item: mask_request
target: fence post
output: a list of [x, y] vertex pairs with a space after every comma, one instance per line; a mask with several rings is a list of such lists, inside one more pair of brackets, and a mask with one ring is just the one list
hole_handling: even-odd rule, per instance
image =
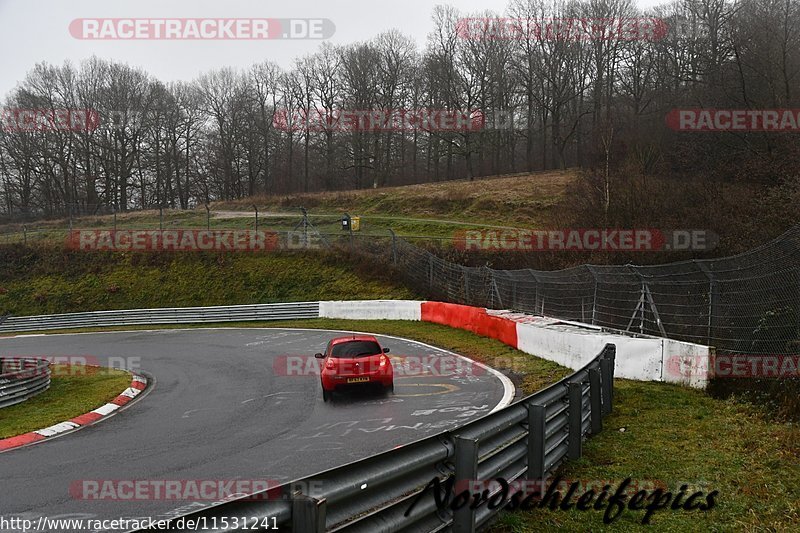
[[491, 300], [494, 308], [494, 298], [497, 297], [497, 304], [496, 308], [500, 309], [504, 308], [503, 300], [498, 288], [497, 283], [497, 276], [496, 271], [487, 268], [491, 277], [492, 296]]
[[570, 382], [568, 385], [568, 416], [569, 420], [568, 427], [569, 431], [568, 442], [568, 458], [571, 460], [580, 459], [582, 450], [582, 384], [579, 382]]
[[27, 245], [27, 229], [26, 225], [23, 225], [23, 229], [24, 245]]
[[395, 232], [390, 228], [387, 230], [390, 232], [392, 240], [392, 260], [394, 265], [397, 265], [397, 238]]
[[642, 281], [641, 292], [641, 298], [642, 304], [640, 310], [640, 322], [639, 326], [640, 334], [644, 334], [645, 312], [645, 307], [644, 303], [645, 299], [645, 283], [646, 282]]
[[587, 270], [590, 272], [594, 281], [593, 298], [592, 305], [591, 324], [594, 325], [596, 324], [597, 316], [597, 299], [598, 283], [597, 276], [594, 269], [591, 265], [586, 265]]
[[713, 275], [713, 274], [705, 263], [701, 261], [693, 260], [696, 266], [704, 273], [707, 278], [709, 283], [708, 298], [708, 315], [706, 329], [707, 344], [712, 346], [712, 339], [714, 324], [714, 311], [719, 295], [718, 287]]
[[511, 293], [511, 304], [510, 308], [513, 309], [518, 309], [517, 300], [517, 286], [516, 282], [512, 279], [510, 279]]
[[[529, 273], [533, 277], [535, 285], [534, 305], [533, 312], [535, 314], [539, 314], [539, 310], [540, 306], [539, 307], [540, 292], [539, 288], [540, 284], [540, 281], [536, 273], [533, 269], [528, 269]], [[543, 310], [543, 304], [542, 307]]]
[[298, 532], [321, 533], [325, 533], [326, 515], [326, 501], [324, 498], [319, 500], [303, 494], [299, 491], [293, 493], [292, 504], [292, 530]]
[[[476, 440], [456, 436], [454, 437], [455, 447], [455, 492], [456, 494], [468, 488], [467, 483], [476, 480], [478, 473], [478, 441]], [[453, 533], [474, 533], [475, 529], [475, 524], [474, 509], [470, 509], [469, 501], [467, 504], [454, 511], [453, 524]]]
[[545, 445], [546, 439], [546, 406], [538, 404], [528, 404], [528, 450], [526, 479], [530, 481], [536, 481], [544, 484], [545, 479], [546, 453]]
[[207, 231], [210, 231], [210, 208], [208, 203], [206, 203], [205, 206], [205, 208], [207, 212]]
[[[308, 217], [308, 213], [306, 209], [302, 205], [299, 209], [301, 210], [303, 217], [302, 223], [303, 225], [303, 248], [308, 250], [308, 230], [309, 226]], [[351, 252], [352, 252], [352, 223], [350, 226]]]
[[600, 369], [592, 368], [589, 371], [590, 398], [591, 420], [591, 434], [599, 434], [602, 430], [602, 397], [601, 384], [602, 382]]
[[163, 232], [163, 206], [159, 204], [159, 228], [160, 232]]
[[254, 203], [253, 206], [255, 214], [255, 224], [254, 231], [258, 232], [258, 209], [256, 205]]

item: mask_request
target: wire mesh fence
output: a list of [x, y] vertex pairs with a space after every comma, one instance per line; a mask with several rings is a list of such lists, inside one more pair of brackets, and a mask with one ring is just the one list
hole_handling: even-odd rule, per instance
[[626, 265], [621, 266], [583, 265], [559, 271], [515, 270], [497, 270], [486, 267], [467, 267], [448, 261], [389, 232], [384, 236], [349, 236], [353, 250], [391, 262], [407, 283], [427, 297], [453, 302], [499, 309], [510, 309], [592, 324], [609, 328], [711, 345], [722, 351], [752, 354], [792, 354], [798, 352], [798, 333], [800, 326], [800, 225], [771, 242], [741, 255], [711, 260], [692, 260], [652, 266]]

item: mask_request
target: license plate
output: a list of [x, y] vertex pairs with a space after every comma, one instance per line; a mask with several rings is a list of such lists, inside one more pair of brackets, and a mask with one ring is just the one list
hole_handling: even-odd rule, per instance
[[370, 381], [368, 377], [361, 377], [359, 378], [351, 378], [347, 379], [347, 383], [361, 383]]

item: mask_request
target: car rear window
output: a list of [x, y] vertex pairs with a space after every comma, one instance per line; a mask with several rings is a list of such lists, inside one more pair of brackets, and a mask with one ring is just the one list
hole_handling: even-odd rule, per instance
[[331, 355], [332, 357], [345, 358], [351, 358], [374, 355], [382, 352], [377, 342], [371, 341], [350, 341], [334, 345]]

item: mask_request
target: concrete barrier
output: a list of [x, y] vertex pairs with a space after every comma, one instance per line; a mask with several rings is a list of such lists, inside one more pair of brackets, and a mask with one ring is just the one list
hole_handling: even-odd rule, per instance
[[359, 300], [355, 301], [320, 301], [320, 318], [332, 318], [357, 320], [368, 319], [409, 320], [421, 321], [421, 302], [409, 300]]
[[479, 335], [499, 340], [503, 343], [514, 347], [518, 347], [517, 330], [515, 322], [504, 317], [491, 315], [483, 308], [455, 304], [436, 302], [421, 302], [421, 315], [423, 321], [446, 325], [452, 327], [467, 330]]
[[705, 388], [709, 379], [708, 370], [713, 351], [710, 347], [675, 340], [607, 332], [596, 326], [558, 319], [449, 303], [405, 300], [369, 300], [365, 301], [320, 301], [320, 317], [360, 320], [379, 319], [424, 321], [467, 330], [479, 335], [497, 339], [526, 353], [550, 360], [572, 369], [581, 368], [609, 342], [617, 346], [615, 376], [622, 378], [645, 381], [662, 381], [697, 388]]

